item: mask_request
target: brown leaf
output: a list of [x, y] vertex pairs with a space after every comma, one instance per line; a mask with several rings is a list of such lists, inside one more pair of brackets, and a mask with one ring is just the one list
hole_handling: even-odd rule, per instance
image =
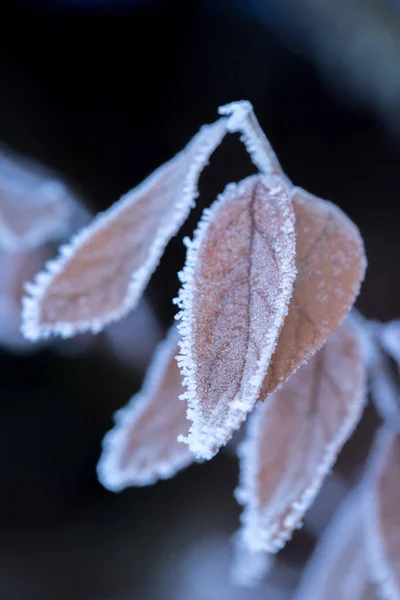
[[263, 400], [290, 377], [293, 372], [317, 350], [341, 322], [352, 306], [358, 293], [366, 268], [366, 262], [363, 243], [357, 228], [343, 212], [332, 203], [319, 199], [299, 188], [293, 188], [291, 193], [296, 220], [296, 263], [298, 271], [289, 308], [271, 364], [263, 383], [259, 399]]
[[363, 501], [361, 489], [357, 489], [346, 497], [325, 531], [304, 571], [299, 588], [293, 600], [374, 600], [378, 598], [375, 588], [370, 578], [370, 571], [367, 563], [364, 534], [364, 522], [361, 507]]
[[400, 515], [399, 511], [400, 497], [400, 433], [386, 425], [379, 432], [373, 449], [366, 489], [366, 532], [367, 536], [369, 565], [381, 597], [390, 600], [397, 600], [400, 596], [400, 554], [399, 550], [400, 528]]
[[183, 337], [180, 360], [188, 391], [185, 395], [189, 402], [188, 417], [193, 423], [186, 441], [194, 453], [203, 458], [211, 458], [228, 440], [254, 406], [286, 313], [295, 275], [294, 260], [295, 251], [294, 218], [286, 187], [278, 176], [251, 176], [237, 185], [232, 183], [205, 214], [195, 233], [193, 242], [189, 244], [186, 266], [181, 276], [184, 285], [180, 292], [178, 303], [182, 311], [179, 316], [182, 320], [179, 329]]
[[239, 449], [241, 460], [241, 484], [236, 496], [245, 507], [242, 517], [242, 535], [250, 549], [277, 552], [291, 536], [294, 529], [300, 526], [305, 511], [309, 508], [343, 445], [351, 434], [361, 416], [366, 395], [365, 370], [357, 331], [346, 321], [332, 335], [320, 351], [265, 403], [260, 405], [250, 418], [247, 437]]
[[181, 375], [175, 357], [178, 351], [178, 335], [176, 329], [172, 328], [166, 340], [159, 345], [147, 374], [141, 391], [133, 397], [126, 407], [116, 413], [116, 425], [104, 438], [103, 453], [98, 466], [98, 475], [103, 485], [112, 490], [117, 491], [129, 486], [153, 484], [158, 478], [169, 478], [192, 462], [195, 458], [186, 446], [177, 442], [177, 435], [187, 432], [188, 426], [186, 415], [186, 403], [177, 399], [183, 390], [181, 383]]
[[204, 127], [181, 153], [157, 170], [139, 186], [129, 192], [60, 250], [59, 258], [48, 265], [47, 270], [37, 276], [35, 283], [28, 288], [29, 297], [25, 299], [23, 316], [24, 320], [23, 333], [29, 339], [33, 340], [55, 334], [65, 337], [86, 331], [98, 332], [107, 324], [122, 317], [136, 305], [170, 238], [176, 234], [192, 207], [197, 193], [197, 181], [210, 156], [221, 141], [226, 131], [225, 122], [223, 118], [212, 125]]

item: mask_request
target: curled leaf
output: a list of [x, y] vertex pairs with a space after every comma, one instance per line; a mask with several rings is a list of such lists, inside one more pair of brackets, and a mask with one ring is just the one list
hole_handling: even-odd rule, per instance
[[65, 231], [70, 216], [71, 200], [65, 186], [43, 170], [16, 157], [12, 157], [3, 151], [0, 155], [0, 247], [6, 251], [20, 251], [36, 247], [49, 240], [54, 239]]
[[356, 330], [346, 321], [332, 335], [323, 347], [265, 403], [259, 406], [250, 418], [247, 437], [239, 449], [241, 464], [241, 479], [236, 499], [245, 506], [242, 516], [242, 535], [249, 548], [273, 553], [279, 550], [291, 536], [294, 529], [299, 527], [305, 511], [309, 508], [336, 459], [338, 453], [351, 434], [362, 413], [366, 394], [365, 383], [365, 369], [362, 357], [362, 352]]
[[370, 578], [370, 572], [367, 562], [366, 556], [363, 515], [360, 507], [363, 501], [361, 488], [349, 494], [342, 503], [325, 531], [304, 571], [299, 588], [293, 600], [373, 600], [378, 598], [375, 588]]
[[400, 435], [396, 430], [386, 426], [381, 429], [377, 436], [373, 451], [367, 481], [366, 491], [365, 514], [366, 537], [368, 544], [368, 556], [370, 570], [375, 581], [381, 597], [390, 600], [398, 600], [400, 596], [400, 555], [399, 551], [400, 525], [399, 503], [400, 499]]
[[184, 150], [149, 176], [142, 184], [125, 195], [107, 211], [101, 214], [66, 245], [61, 247], [59, 257], [48, 264], [46, 270], [37, 276], [35, 282], [27, 288], [28, 296], [24, 301], [23, 322], [23, 333], [29, 339], [34, 340], [54, 334], [66, 337], [85, 331], [98, 332], [107, 324], [124, 316], [136, 305], [170, 238], [176, 234], [192, 207], [196, 196], [198, 179], [210, 156], [221, 141], [226, 131], [224, 118], [211, 125], [203, 127]]
[[209, 459], [227, 442], [254, 406], [283, 322], [292, 291], [295, 274], [294, 258], [295, 252], [294, 217], [286, 187], [278, 176], [251, 176], [237, 185], [230, 184], [209, 210], [205, 211], [192, 241], [187, 243], [188, 251], [185, 269], [181, 275], [183, 285], [177, 302], [181, 308], [179, 330], [182, 336], [180, 363], [188, 390], [184, 396], [188, 401], [188, 418], [193, 422], [186, 441], [194, 453], [203, 458]]
[[298, 188], [293, 188], [291, 195], [296, 219], [296, 255], [297, 275], [287, 316], [280, 334], [278, 344], [262, 386], [260, 400], [264, 399], [287, 380], [323, 343], [342, 321], [354, 303], [364, 276], [366, 265], [363, 243], [357, 228], [347, 216], [334, 204], [320, 199]]
[[175, 357], [178, 351], [178, 335], [176, 329], [172, 328], [166, 340], [160, 344], [147, 374], [141, 391], [133, 397], [127, 406], [116, 413], [115, 426], [104, 438], [102, 455], [98, 465], [99, 479], [105, 487], [117, 491], [129, 486], [149, 485], [161, 478], [169, 478], [192, 462], [194, 458], [187, 447], [177, 442], [177, 436], [187, 431], [186, 408], [185, 403], [179, 400], [178, 396], [182, 393], [181, 376]]

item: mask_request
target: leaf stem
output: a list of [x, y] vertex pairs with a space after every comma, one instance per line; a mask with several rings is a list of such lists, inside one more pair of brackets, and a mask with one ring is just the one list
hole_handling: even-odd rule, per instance
[[278, 160], [254, 113], [252, 105], [249, 101], [244, 100], [235, 102], [219, 107], [218, 112], [222, 115], [229, 116], [227, 126], [228, 132], [241, 132], [241, 140], [244, 144], [249, 154], [252, 161], [262, 174], [283, 174]]

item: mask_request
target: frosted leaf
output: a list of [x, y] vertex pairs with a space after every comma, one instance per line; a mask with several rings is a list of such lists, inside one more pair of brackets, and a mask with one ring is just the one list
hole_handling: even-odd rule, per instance
[[334, 204], [317, 198], [299, 188], [293, 188], [292, 194], [293, 206], [296, 218], [296, 260], [298, 272], [293, 291], [288, 313], [279, 337], [279, 341], [261, 390], [260, 399], [263, 400], [290, 377], [292, 373], [318, 349], [345, 317], [355, 300], [365, 273], [366, 263], [363, 243], [358, 230], [349, 218]]
[[65, 231], [70, 216], [71, 202], [69, 195], [64, 185], [39, 167], [15, 157], [8, 156], [3, 149], [0, 153], [0, 247], [7, 251], [21, 251], [25, 249], [34, 248], [51, 239], [55, 239]]
[[373, 577], [376, 582], [380, 596], [386, 600], [398, 600], [400, 596], [400, 555], [399, 550], [400, 528], [400, 515], [399, 511], [400, 495], [400, 434], [387, 426], [379, 430], [372, 453], [366, 488], [365, 515], [365, 523], [369, 565]]
[[298, 591], [292, 600], [373, 600], [378, 598], [374, 586], [370, 580], [370, 571], [367, 563], [365, 550], [363, 513], [360, 509], [363, 501], [361, 490], [357, 489], [349, 494], [342, 503], [325, 531], [303, 573]]
[[240, 486], [236, 493], [238, 501], [244, 505], [242, 520], [242, 531], [243, 539], [250, 549], [274, 553], [281, 549], [301, 522], [305, 512], [309, 508], [336, 459], [337, 455], [360, 419], [366, 395], [365, 372], [359, 340], [356, 330], [346, 321], [332, 335], [323, 347], [265, 403], [260, 405], [250, 418], [247, 437], [239, 448], [241, 467]]
[[176, 329], [172, 328], [166, 340], [160, 344], [147, 374], [141, 391], [132, 398], [127, 406], [116, 413], [115, 426], [104, 438], [102, 455], [98, 465], [98, 473], [101, 483], [110, 490], [118, 491], [128, 486], [149, 485], [160, 479], [170, 478], [193, 461], [194, 457], [186, 446], [177, 442], [177, 435], [187, 432], [186, 407], [184, 402], [179, 401], [178, 396], [182, 393], [181, 376], [175, 357], [178, 351], [178, 335]]
[[382, 326], [381, 337], [381, 341], [382, 345], [386, 351], [397, 363], [400, 368], [400, 320], [394, 320]]
[[73, 238], [68, 245], [61, 247], [59, 257], [48, 264], [45, 271], [37, 275], [35, 282], [28, 287], [28, 295], [24, 302], [23, 321], [23, 333], [29, 339], [34, 340], [54, 334], [68, 337], [80, 332], [91, 331], [95, 333], [111, 322], [120, 319], [136, 305], [170, 238], [175, 235], [193, 206], [197, 193], [198, 179], [210, 156], [221, 141], [226, 131], [225, 120], [222, 119], [211, 125], [203, 127], [183, 151], [158, 169], [140, 185], [129, 192], [109, 209], [96, 217], [92, 223]]
[[285, 185], [278, 176], [251, 176], [237, 185], [230, 184], [209, 210], [205, 211], [192, 241], [187, 243], [188, 249], [185, 269], [180, 275], [183, 286], [176, 301], [181, 309], [179, 329], [182, 336], [180, 362], [188, 391], [183, 395], [188, 401], [188, 417], [192, 422], [188, 437], [184, 440], [196, 455], [209, 459], [227, 442], [254, 406], [286, 313], [295, 277], [294, 257], [295, 253], [294, 217]]

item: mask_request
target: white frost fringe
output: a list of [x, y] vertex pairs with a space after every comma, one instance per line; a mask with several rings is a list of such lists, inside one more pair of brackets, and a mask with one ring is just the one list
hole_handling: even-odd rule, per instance
[[179, 451], [173, 454], [165, 461], [154, 463], [145, 469], [131, 462], [124, 470], [119, 465], [121, 455], [127, 442], [127, 435], [146, 409], [157, 391], [159, 383], [164, 371], [176, 352], [178, 336], [176, 329], [172, 327], [167, 338], [159, 344], [140, 391], [134, 395], [126, 406], [115, 413], [114, 417], [115, 425], [105, 436], [103, 440], [103, 450], [97, 468], [98, 477], [103, 486], [112, 491], [119, 491], [129, 486], [143, 486], [153, 484], [158, 480], [171, 478], [180, 470], [192, 463], [196, 459], [189, 452]]
[[[245, 419], [248, 412], [253, 409], [272, 355], [275, 349], [282, 324], [287, 314], [296, 273], [295, 266], [293, 271], [292, 284], [280, 289], [280, 309], [276, 309], [275, 321], [271, 327], [266, 345], [257, 364], [257, 370], [248, 384], [248, 393], [244, 396], [237, 398], [230, 404], [222, 427], [209, 426], [203, 421], [195, 382], [197, 369], [192, 350], [193, 344], [192, 334], [194, 321], [193, 312], [194, 286], [194, 276], [197, 265], [198, 254], [209, 227], [221, 205], [231, 198], [242, 194], [248, 187], [249, 181], [261, 177], [256, 175], [247, 178], [238, 184], [232, 183], [228, 184], [209, 209], [205, 209], [191, 240], [187, 236], [184, 240], [187, 250], [185, 267], [178, 275], [182, 284], [177, 297], [173, 301], [181, 311], [174, 317], [179, 320], [178, 329], [181, 335], [180, 354], [177, 358], [183, 377], [183, 384], [188, 390], [179, 397], [188, 401], [187, 417], [192, 423], [187, 437], [180, 436], [178, 440], [189, 445], [190, 450], [199, 458], [210, 460], [229, 439], [228, 433], [237, 429]], [[288, 234], [294, 234], [294, 215], [292, 220], [287, 219], [284, 225]], [[278, 177], [272, 175], [271, 178], [274, 182]]]
[[[165, 247], [171, 237], [175, 235], [193, 207], [198, 193], [197, 182], [212, 153], [222, 140], [226, 132], [226, 119], [221, 119], [211, 125], [203, 126], [187, 147], [167, 163], [161, 166], [139, 185], [125, 195], [105, 212], [98, 214], [94, 220], [71, 239], [69, 243], [60, 247], [58, 257], [46, 263], [46, 269], [37, 275], [34, 282], [26, 285], [27, 296], [23, 297], [22, 324], [21, 331], [26, 338], [33, 341], [53, 335], [58, 335], [65, 338], [88, 331], [98, 333], [108, 324], [121, 318], [134, 308], [159, 261]], [[53, 324], [41, 323], [41, 303], [54, 279], [61, 274], [75, 255], [94, 234], [108, 227], [112, 222], [117, 220], [121, 213], [155, 185], [167, 166], [189, 152], [204, 137], [204, 141], [193, 158], [182, 186], [182, 191], [169, 215], [169, 221], [159, 230], [147, 257], [142, 265], [133, 275], [122, 307], [101, 317], [73, 323], [63, 321]]]
[[[241, 464], [239, 488], [234, 492], [238, 502], [244, 506], [244, 510], [241, 516], [243, 540], [251, 550], [272, 553], [277, 553], [293, 535], [288, 530], [279, 531], [280, 523], [274, 523], [267, 509], [264, 513], [259, 504], [256, 485], [259, 466], [259, 448], [263, 433], [262, 427], [263, 419], [263, 411], [269, 411], [269, 404], [265, 402], [257, 407], [249, 419], [247, 436], [237, 449]], [[303, 515], [310, 507], [321, 488], [325, 478], [330, 472], [342, 447], [354, 430], [362, 414], [366, 399], [366, 390], [362, 389], [348, 408], [347, 418], [338, 432], [336, 438], [327, 446], [312, 480], [302, 493], [297, 501], [292, 503], [283, 525], [288, 528], [301, 528]]]
[[383, 426], [377, 434], [370, 461], [369, 469], [365, 478], [364, 510], [365, 518], [365, 527], [367, 554], [367, 558], [372, 577], [378, 588], [382, 600], [400, 600], [400, 593], [398, 579], [388, 558], [382, 540], [382, 534], [380, 527], [378, 485], [377, 481], [384, 467], [387, 456], [396, 437], [398, 431], [388, 426]]

